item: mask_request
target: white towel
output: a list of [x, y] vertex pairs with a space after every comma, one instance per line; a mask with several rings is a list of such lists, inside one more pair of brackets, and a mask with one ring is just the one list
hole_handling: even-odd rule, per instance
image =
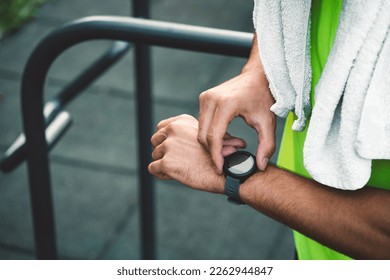
[[390, 159], [390, 128], [389, 123], [381, 120], [390, 120], [390, 73], [389, 69], [390, 65], [390, 34], [388, 29], [386, 39], [381, 51], [383, 52], [378, 58], [367, 94], [364, 105], [356, 142], [355, 147], [360, 156], [369, 159]]
[[[341, 189], [355, 190], [364, 186], [370, 178], [372, 159], [390, 159], [390, 79], [385, 67], [390, 64], [390, 44], [389, 40], [390, 12], [390, 0], [344, 0], [335, 41], [319, 82], [315, 91], [315, 101], [304, 147], [304, 164], [310, 175], [317, 181], [329, 186]], [[287, 111], [293, 110], [298, 118], [292, 128], [299, 131], [304, 127], [309, 109], [310, 71], [310, 62], [308, 42], [309, 33], [308, 29], [310, 18], [306, 8], [310, 6], [310, 1], [281, 0], [275, 1], [255, 0], [254, 22], [259, 42], [259, 49], [265, 71], [270, 84], [271, 91], [276, 101], [271, 110], [281, 117], [285, 116]], [[289, 64], [296, 62], [298, 67], [293, 67]], [[277, 39], [275, 34], [285, 34]], [[290, 36], [296, 36], [296, 40], [290, 40]], [[302, 39], [306, 47], [302, 50]], [[287, 36], [288, 31], [293, 35]], [[304, 63], [299, 58], [304, 58]]]
[[300, 131], [304, 128], [307, 117], [310, 111], [310, 97], [309, 97], [311, 81], [310, 52], [310, 43], [309, 20], [311, 0], [281, 1], [265, 1], [255, 0], [255, 4], [253, 16], [254, 24], [257, 34], [259, 45], [259, 49], [263, 66], [269, 82], [271, 91], [276, 102], [271, 108], [274, 113], [281, 117], [286, 117], [290, 111], [294, 109], [298, 118], [293, 126], [295, 130]]

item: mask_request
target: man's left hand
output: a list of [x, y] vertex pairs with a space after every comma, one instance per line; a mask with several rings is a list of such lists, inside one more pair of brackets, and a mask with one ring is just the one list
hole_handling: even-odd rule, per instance
[[[153, 162], [149, 165], [148, 169], [150, 173], [160, 179], [173, 179], [192, 188], [206, 191], [214, 193], [223, 193], [224, 189], [224, 176], [217, 173], [209, 154], [197, 140], [198, 130], [198, 122], [194, 117], [187, 115], [181, 115], [161, 121], [157, 127], [157, 132], [151, 137], [151, 142], [155, 149], [152, 154]], [[224, 138], [223, 152], [224, 156], [233, 153], [239, 148], [243, 148], [247, 145], [244, 140], [226, 134]]]

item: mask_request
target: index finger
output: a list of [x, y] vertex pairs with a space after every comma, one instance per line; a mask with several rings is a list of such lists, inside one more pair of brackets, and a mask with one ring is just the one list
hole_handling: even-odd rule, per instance
[[198, 119], [199, 123], [198, 128], [198, 136], [197, 138], [199, 143], [207, 150], [209, 150], [207, 139], [207, 135], [209, 130], [209, 128], [212, 122], [216, 107], [214, 100], [209, 98], [207, 100], [205, 99], [207, 98], [203, 97], [199, 99], [199, 115]]
[[227, 108], [222, 108], [218, 107], [215, 112], [214, 117], [210, 125], [207, 137], [207, 140], [210, 151], [211, 157], [218, 171], [221, 175], [224, 161], [222, 153], [223, 141], [229, 124], [234, 117]]

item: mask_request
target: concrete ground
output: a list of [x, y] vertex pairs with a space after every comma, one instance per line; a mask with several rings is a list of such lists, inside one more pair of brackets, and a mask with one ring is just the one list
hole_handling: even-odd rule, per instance
[[[67, 259], [140, 259], [140, 239], [137, 164], [137, 151], [135, 119], [133, 53], [131, 51], [105, 75], [91, 86], [67, 108], [73, 117], [74, 125], [50, 155], [56, 221], [57, 239], [60, 258]], [[292, 259], [294, 251], [291, 230], [246, 206], [234, 206], [226, 202], [226, 197], [191, 190], [175, 182], [167, 181], [156, 181], [156, 233], [158, 259]], [[0, 43], [0, 150], [4, 151], [21, 131], [20, 90], [22, 72], [28, 57], [36, 44], [47, 34], [68, 21], [90, 15], [131, 15], [130, 0], [52, 0], [43, 6], [37, 17], [18, 31], [2, 39]], [[154, 111], [154, 122], [175, 115], [185, 113], [197, 116], [199, 93], [224, 81], [237, 74], [245, 63], [245, 59], [152, 47]], [[26, 165], [24, 164], [10, 174], [0, 174], [0, 259], [35, 259]], [[242, 31], [252, 32], [252, 1], [222, 0], [163, 0], [151, 0], [151, 18], [160, 20]], [[69, 50], [60, 57], [51, 68], [46, 88], [47, 96], [55, 94], [111, 44], [105, 41], [96, 41], [81, 44]], [[249, 142], [249, 150], [255, 152], [257, 135], [240, 120], [235, 120], [229, 129], [232, 134], [243, 136]], [[279, 119], [278, 134], [279, 140], [283, 123]]]

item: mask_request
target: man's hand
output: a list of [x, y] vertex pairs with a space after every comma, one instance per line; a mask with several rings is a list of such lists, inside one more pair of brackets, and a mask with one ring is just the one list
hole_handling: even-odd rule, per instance
[[256, 155], [257, 161], [257, 165], [261, 171], [266, 168], [269, 159], [275, 151], [275, 140], [276, 116], [269, 109], [275, 102], [269, 90], [267, 81], [264, 75], [262, 76], [255, 72], [248, 71], [242, 73], [238, 76], [216, 87], [204, 92], [200, 96], [199, 127], [198, 140], [210, 153], [218, 172], [221, 173], [223, 164], [223, 155], [222, 151], [223, 143], [223, 138], [226, 133], [229, 124], [235, 117], [239, 116], [243, 118], [248, 125], [252, 127], [257, 131], [259, 144]]
[[[151, 140], [152, 144], [155, 148], [152, 155], [154, 161], [149, 165], [149, 172], [160, 179], [174, 179], [192, 188], [215, 193], [223, 193], [224, 189], [224, 177], [216, 172], [209, 154], [197, 141], [198, 129], [198, 121], [190, 115], [181, 115], [164, 120], [159, 123], [157, 127], [157, 132], [153, 135]], [[230, 154], [240, 148], [246, 147], [246, 143], [241, 139], [232, 137], [227, 134], [223, 136], [222, 147], [222, 154]]]
[[275, 151], [275, 140], [276, 116], [270, 111], [270, 107], [275, 103], [274, 99], [269, 89], [269, 85], [262, 67], [260, 58], [258, 52], [257, 39], [255, 35], [250, 57], [241, 74], [234, 78], [218, 86], [204, 92], [200, 96], [199, 101], [199, 126], [198, 141], [210, 152], [212, 160], [216, 168], [218, 173], [222, 174], [223, 158], [222, 148], [223, 146], [223, 138], [227, 131], [229, 123], [236, 117], [239, 116], [245, 120], [247, 124], [256, 130], [258, 135], [258, 146], [256, 155], [257, 165], [260, 170], [265, 170], [269, 159]]

